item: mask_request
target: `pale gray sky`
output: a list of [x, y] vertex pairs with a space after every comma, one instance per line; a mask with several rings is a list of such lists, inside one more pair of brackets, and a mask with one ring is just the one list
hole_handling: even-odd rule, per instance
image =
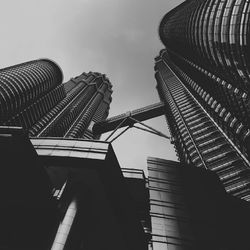
[[[160, 101], [155, 88], [156, 84], [154, 77], [154, 58], [163, 47], [158, 37], [158, 26], [163, 15], [183, 0], [44, 0], [10, 0], [2, 1], [0, 12], [0, 28], [1, 32], [0, 51], [0, 68], [35, 59], [47, 57], [57, 62], [62, 67], [65, 82], [71, 77], [76, 76], [85, 71], [98, 71], [107, 75], [113, 85], [113, 100], [111, 104], [110, 116], [115, 115]], [[113, 146], [121, 166], [130, 168], [146, 168], [146, 156], [152, 156], [175, 160], [176, 156], [172, 145], [165, 139], [132, 128], [114, 142]], [[145, 122], [168, 134], [165, 118], [161, 117]]]

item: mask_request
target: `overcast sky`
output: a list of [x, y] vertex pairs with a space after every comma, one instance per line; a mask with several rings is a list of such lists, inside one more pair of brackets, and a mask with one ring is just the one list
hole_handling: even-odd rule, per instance
[[[182, 1], [178, 0], [42, 0], [8, 0], [1, 3], [0, 14], [0, 28], [1, 32], [0, 51], [0, 68], [39, 58], [50, 58], [57, 62], [61, 67], [64, 73], [64, 81], [83, 72], [96, 71], [106, 74], [113, 85], [113, 100], [111, 104], [110, 116], [115, 115], [160, 101], [155, 88], [156, 84], [154, 77], [154, 58], [163, 47], [158, 37], [158, 26], [163, 15]], [[121, 167], [146, 169], [146, 156], [152, 156], [175, 160], [176, 156], [172, 145], [165, 139], [133, 128], [112, 143]], [[164, 116], [145, 122], [166, 134], [169, 134]]]

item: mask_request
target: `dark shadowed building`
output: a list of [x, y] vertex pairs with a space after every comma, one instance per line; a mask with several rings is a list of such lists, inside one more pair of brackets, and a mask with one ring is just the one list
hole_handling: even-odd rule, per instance
[[0, 134], [1, 164], [1, 196], [4, 202], [1, 202], [0, 248], [13, 250], [28, 249], [44, 250], [49, 249], [55, 250], [66, 249], [82, 249], [97, 250], [101, 249], [146, 250], [148, 245], [148, 236], [144, 231], [149, 222], [149, 209], [147, 191], [144, 178], [144, 185], [140, 180], [133, 186], [141, 189], [134, 195], [130, 192], [111, 145], [106, 142], [79, 139], [47, 138], [35, 138], [29, 139], [26, 133], [20, 128], [1, 128]]
[[212, 249], [217, 250], [234, 250], [238, 249], [247, 250], [250, 244], [248, 234], [250, 227], [250, 208], [249, 203], [226, 193], [218, 177], [212, 172], [204, 169], [181, 163], [157, 158], [148, 157], [148, 178], [150, 198], [150, 211], [152, 227], [152, 246], [153, 250], [208, 250]]
[[125, 168], [121, 170], [123, 171], [122, 172], [129, 191], [131, 195], [133, 202], [135, 206], [135, 211], [140, 219], [142, 225], [148, 242], [151, 240], [151, 220], [149, 210], [150, 210], [149, 195], [148, 183], [143, 170], [139, 169], [133, 169]]

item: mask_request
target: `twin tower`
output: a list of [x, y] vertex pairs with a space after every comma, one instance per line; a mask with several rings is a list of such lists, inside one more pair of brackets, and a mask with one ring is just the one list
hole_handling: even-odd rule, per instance
[[47, 59], [41, 59], [20, 64], [0, 70], [0, 124], [6, 126], [19, 126], [27, 130], [30, 136], [43, 137], [88, 138], [94, 139], [91, 128], [93, 123], [105, 119], [108, 115], [109, 105], [111, 101], [112, 86], [109, 80], [105, 75], [95, 72], [83, 73], [79, 76], [72, 79], [63, 84], [63, 75], [62, 71], [58, 65], [52, 61]]
[[[3, 201], [0, 207], [0, 249], [35, 249], [39, 250], [96, 249], [146, 250], [171, 249], [249, 249], [249, 230], [250, 172], [250, 65], [249, 57], [250, 0], [187, 0], [164, 16], [159, 29], [160, 37], [165, 47], [155, 59], [155, 70], [156, 86], [161, 102], [107, 119], [113, 86], [105, 75], [94, 72], [84, 73], [64, 83], [61, 69], [53, 61], [46, 59], [32, 61], [6, 68], [0, 70], [0, 124], [1, 180], [0, 195]], [[170, 132], [180, 163], [154, 158], [148, 160], [148, 181], [140, 170], [127, 169], [122, 173], [111, 143], [97, 140], [100, 134], [152, 118], [165, 114]], [[213, 177], [209, 170], [215, 172], [221, 181]]]
[[[215, 171], [218, 175], [227, 191], [233, 195], [246, 200], [250, 200], [250, 101], [249, 18], [250, 6], [249, 1], [200, 1], [190, 0], [183, 3], [165, 15], [160, 25], [159, 34], [165, 48], [155, 60], [155, 76], [157, 83], [157, 88], [162, 104], [157, 106], [162, 109], [166, 116], [168, 124], [175, 146], [180, 161], [189, 164]], [[53, 62], [47, 59], [42, 59], [21, 64], [0, 70], [0, 124], [6, 126], [20, 126], [27, 130], [30, 136], [41, 137], [52, 137], [98, 139], [98, 135], [93, 134], [93, 127], [96, 123], [106, 120], [111, 100], [112, 85], [106, 76], [95, 72], [84, 73], [64, 83], [61, 69]], [[119, 116], [115, 119], [118, 125], [124, 120], [124, 116]], [[151, 109], [151, 116], [145, 115], [141, 119], [149, 118], [155, 116]], [[113, 121], [109, 122], [102, 125], [107, 127]], [[139, 113], [146, 111], [142, 109]]]

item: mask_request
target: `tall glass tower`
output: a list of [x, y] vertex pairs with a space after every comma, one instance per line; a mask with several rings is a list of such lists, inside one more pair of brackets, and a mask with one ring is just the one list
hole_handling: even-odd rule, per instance
[[250, 119], [249, 95], [250, 90], [249, 39], [249, 23], [250, 3], [244, 0], [230, 1], [205, 0], [201, 1], [189, 0], [183, 3], [165, 15], [160, 25], [159, 31], [161, 39], [166, 48], [156, 59], [155, 68], [156, 72], [157, 88], [161, 99], [166, 105], [166, 114], [169, 127], [175, 142], [175, 146], [181, 161], [189, 163], [191, 162], [198, 167], [203, 167], [215, 171], [219, 176], [227, 191], [236, 196], [246, 200], [250, 200], [250, 153], [249, 149]]
[[92, 132], [92, 128], [95, 122], [101, 121], [107, 118], [110, 104], [111, 101], [112, 87], [111, 83], [105, 75], [95, 72], [91, 72], [87, 73], [83, 73], [79, 76], [74, 78], [63, 84], [66, 95], [60, 102], [35, 124], [34, 124], [30, 130], [30, 135], [34, 135], [40, 137], [52, 137], [50, 136], [73, 138], [78, 138], [93, 139], [94, 137]]
[[3, 125], [16, 125], [24, 127], [26, 129], [30, 127], [39, 119], [43, 116], [58, 102], [63, 99], [66, 95], [62, 85], [63, 75], [61, 69], [53, 61], [46, 59], [41, 59], [28, 62], [6, 68], [0, 70], [0, 123]]
[[20, 126], [29, 132], [29, 136], [46, 137], [88, 138], [93, 140], [92, 127], [95, 123], [107, 118], [110, 102], [111, 102], [112, 86], [109, 80], [105, 75], [95, 72], [83, 73], [63, 84], [63, 74], [59, 66], [51, 60], [45, 59], [40, 59], [5, 68], [0, 70], [0, 125], [15, 126]]

